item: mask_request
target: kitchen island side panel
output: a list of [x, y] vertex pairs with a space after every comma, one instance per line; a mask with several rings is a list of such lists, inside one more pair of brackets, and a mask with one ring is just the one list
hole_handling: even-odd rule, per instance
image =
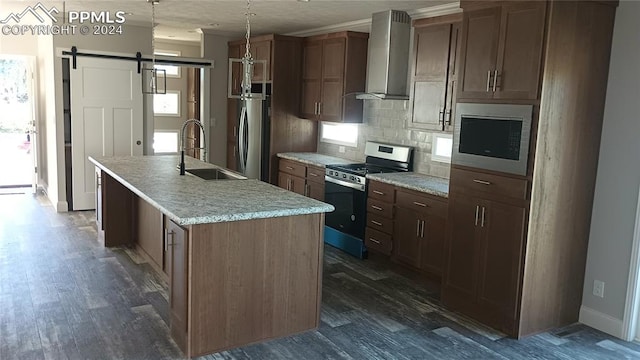
[[260, 341], [298, 333], [318, 327], [320, 310], [323, 230], [324, 214], [315, 214], [210, 224], [192, 225], [190, 234], [189, 287], [189, 326], [190, 356], [198, 356]]

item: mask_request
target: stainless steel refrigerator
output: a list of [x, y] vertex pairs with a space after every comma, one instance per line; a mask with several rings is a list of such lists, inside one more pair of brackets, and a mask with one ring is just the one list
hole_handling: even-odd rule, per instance
[[239, 117], [236, 124], [238, 144], [236, 148], [236, 169], [245, 176], [252, 179], [258, 179], [269, 183], [270, 115], [270, 98], [268, 95], [265, 100], [245, 100], [238, 101], [238, 111]]

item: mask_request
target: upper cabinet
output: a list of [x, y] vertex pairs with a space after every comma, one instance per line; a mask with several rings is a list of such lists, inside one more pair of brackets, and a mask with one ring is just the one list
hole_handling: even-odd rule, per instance
[[[266, 72], [265, 81], [272, 81], [272, 68], [271, 70], [273, 38], [272, 36], [261, 36], [250, 39], [250, 50], [252, 55], [255, 60], [262, 60], [266, 61]], [[246, 39], [234, 41], [228, 43], [228, 57], [238, 59], [244, 57], [246, 50]], [[240, 94], [242, 78], [242, 66], [238, 63], [233, 63], [231, 84], [233, 94]], [[263, 79], [263, 64], [258, 64], [254, 66], [252, 80], [254, 82], [261, 82]]]
[[341, 32], [306, 38], [303, 47], [303, 58], [302, 95], [300, 116], [304, 118], [322, 121], [343, 122], [362, 122], [363, 104], [361, 100], [355, 99], [355, 92], [364, 92], [365, 86], [368, 38], [368, 33]]
[[547, 2], [513, 2], [486, 8], [465, 10], [463, 15], [460, 78], [458, 89], [458, 99], [496, 99], [535, 100], [539, 98], [539, 89]]
[[412, 64], [411, 98], [413, 102], [410, 127], [427, 130], [452, 131], [453, 127], [457, 77], [457, 69], [456, 64], [459, 51], [459, 34], [461, 14], [453, 17], [447, 17], [436, 23], [430, 18], [426, 24], [423, 20], [414, 21], [414, 41], [413, 50], [414, 56]]

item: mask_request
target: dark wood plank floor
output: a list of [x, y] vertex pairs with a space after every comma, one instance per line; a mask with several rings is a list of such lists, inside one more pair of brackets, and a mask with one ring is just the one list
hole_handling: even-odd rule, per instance
[[[92, 212], [57, 214], [44, 197], [27, 195], [0, 195], [0, 359], [180, 359], [181, 355], [168, 333], [167, 286], [156, 277], [151, 268], [128, 249], [106, 249], [97, 244]], [[441, 308], [437, 294], [426, 285], [403, 275], [381, 262], [357, 260], [334, 249], [326, 248], [323, 290], [322, 324], [318, 330], [208, 356], [202, 359], [548, 359], [640, 359], [640, 344], [625, 342], [579, 324], [516, 341]]]

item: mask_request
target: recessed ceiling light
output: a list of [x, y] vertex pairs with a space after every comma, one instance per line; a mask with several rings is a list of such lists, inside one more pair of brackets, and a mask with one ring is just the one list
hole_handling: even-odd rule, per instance
[[173, 35], [168, 35], [168, 38], [175, 38], [175, 36]]
[[218, 23], [209, 23], [208, 26], [214, 27], [218, 27], [221, 25]]

